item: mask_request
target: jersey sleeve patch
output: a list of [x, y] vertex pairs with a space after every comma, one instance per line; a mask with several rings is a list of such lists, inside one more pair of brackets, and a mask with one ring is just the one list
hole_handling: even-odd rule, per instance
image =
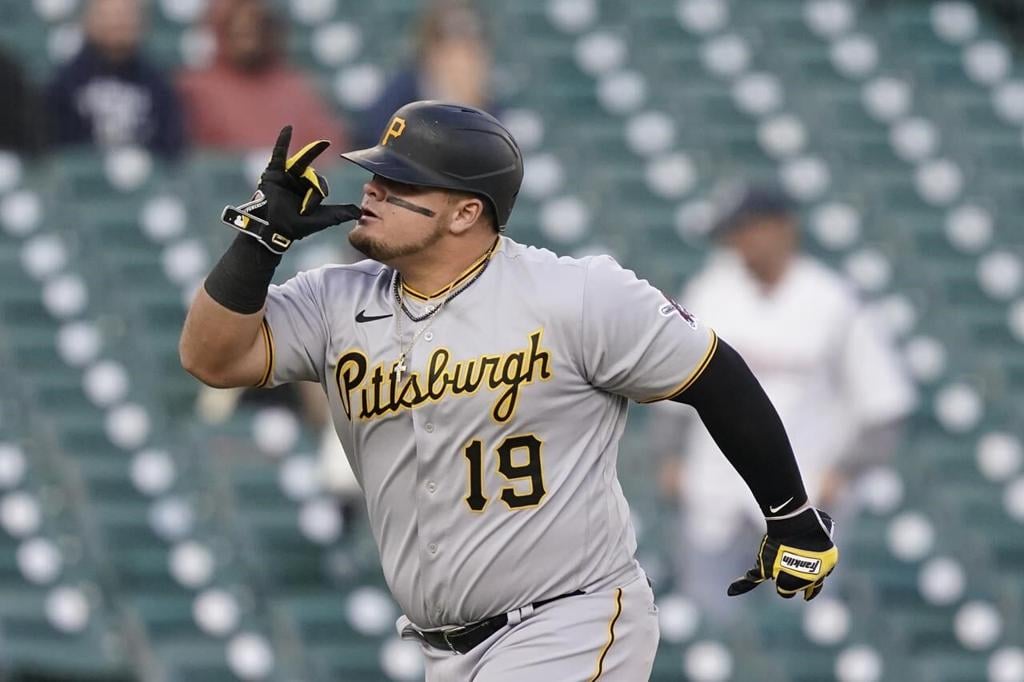
[[695, 330], [698, 328], [698, 319], [684, 307], [672, 298], [666, 295], [667, 302], [661, 305], [658, 312], [664, 317], [670, 317], [675, 314], [680, 315], [690, 327]]

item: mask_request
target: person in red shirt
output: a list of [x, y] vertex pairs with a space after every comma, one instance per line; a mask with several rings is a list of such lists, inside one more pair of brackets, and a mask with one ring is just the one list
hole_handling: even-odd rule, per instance
[[280, 21], [263, 0], [218, 0], [211, 4], [207, 20], [216, 38], [216, 53], [213, 63], [208, 67], [183, 72], [178, 79], [178, 86], [183, 98], [190, 137], [196, 146], [240, 151], [265, 147], [267, 139], [273, 139], [283, 124], [291, 124], [304, 139], [328, 139], [340, 149], [346, 148], [347, 138], [343, 125], [316, 88], [311, 76], [286, 63], [284, 56], [284, 22]]

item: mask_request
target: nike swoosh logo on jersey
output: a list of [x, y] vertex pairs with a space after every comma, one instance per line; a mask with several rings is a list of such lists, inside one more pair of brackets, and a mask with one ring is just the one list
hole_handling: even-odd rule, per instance
[[774, 514], [781, 510], [795, 498], [791, 497], [781, 504], [777, 506], [769, 506], [769, 511]]
[[354, 320], [358, 323], [364, 323], [387, 318], [394, 316], [391, 313], [383, 315], [377, 315], [369, 316], [365, 314], [367, 310], [363, 309], [358, 312]]

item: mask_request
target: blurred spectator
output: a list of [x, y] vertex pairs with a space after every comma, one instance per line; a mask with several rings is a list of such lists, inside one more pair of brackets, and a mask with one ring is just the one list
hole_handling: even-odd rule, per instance
[[37, 93], [26, 77], [20, 64], [7, 54], [0, 50], [0, 91], [5, 92], [5, 104], [0, 109], [0, 149], [13, 151], [22, 154], [33, 155], [39, 153], [44, 145], [44, 132]]
[[277, 16], [263, 0], [218, 0], [211, 5], [207, 19], [216, 39], [216, 55], [212, 66], [182, 73], [178, 84], [185, 102], [187, 123], [191, 138], [197, 145], [232, 150], [265, 148], [284, 124], [292, 124], [299, 140], [327, 139], [340, 148], [348, 148], [342, 125], [322, 98], [310, 77], [284, 62], [284, 44], [287, 22]]
[[392, 113], [404, 104], [423, 99], [434, 99], [469, 105], [494, 112], [490, 91], [491, 53], [482, 18], [470, 0], [434, 0], [422, 17], [417, 36], [414, 58], [399, 71], [386, 86], [378, 101], [369, 109], [360, 127], [358, 142], [360, 146], [373, 146], [386, 126]]
[[[894, 345], [873, 320], [844, 279], [817, 260], [800, 253], [797, 219], [789, 198], [775, 188], [736, 186], [722, 205], [712, 236], [720, 248], [686, 286], [681, 301], [742, 354], [779, 412], [797, 456], [811, 502], [838, 517], [840, 534], [853, 502], [846, 493], [857, 474], [889, 457], [899, 444], [900, 424], [915, 405], [915, 391], [903, 372]], [[680, 572], [684, 590], [711, 614], [729, 614], [725, 593], [727, 578], [740, 575], [750, 564], [749, 548], [763, 532], [763, 516], [705, 429], [690, 420], [689, 429], [677, 431], [673, 454], [682, 442], [682, 469], [671, 473], [680, 491], [683, 515]], [[653, 436], [667, 448], [664, 420], [687, 421], [662, 409], [654, 427], [662, 432]]]
[[47, 97], [55, 141], [62, 145], [89, 144], [105, 147], [128, 145], [143, 146], [160, 155], [171, 157], [179, 153], [184, 145], [183, 129], [180, 106], [175, 91], [162, 73], [145, 58], [139, 49], [145, 21], [140, 0], [90, 0], [84, 14], [85, 43], [78, 55], [58, 71], [48, 89]]

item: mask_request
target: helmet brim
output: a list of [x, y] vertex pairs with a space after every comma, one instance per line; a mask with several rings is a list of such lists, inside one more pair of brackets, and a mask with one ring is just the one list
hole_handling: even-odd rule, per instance
[[444, 189], [457, 188], [452, 180], [405, 157], [391, 151], [387, 146], [377, 146], [340, 154], [341, 157], [371, 173], [396, 182], [413, 185]]

